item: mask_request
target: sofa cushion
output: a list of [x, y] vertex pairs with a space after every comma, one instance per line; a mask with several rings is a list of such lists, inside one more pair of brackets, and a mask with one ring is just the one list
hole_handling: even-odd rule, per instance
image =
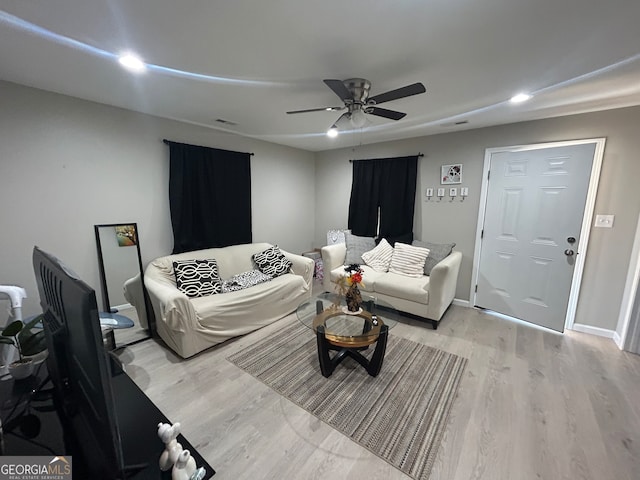
[[424, 275], [430, 275], [432, 268], [443, 259], [450, 255], [453, 249], [456, 245], [455, 243], [445, 244], [439, 244], [414, 240], [412, 244], [415, 246], [423, 247], [429, 249], [429, 255], [426, 260], [424, 268]]
[[[362, 265], [362, 283], [358, 286], [361, 291], [373, 292], [378, 278], [385, 275], [385, 273], [378, 272], [366, 265]], [[325, 272], [325, 275], [330, 274], [330, 281], [337, 284], [340, 277], [345, 276], [346, 274], [344, 266], [340, 266], [329, 272]]]
[[360, 265], [365, 263], [362, 258], [362, 254], [375, 248], [376, 245], [373, 237], [368, 237], [356, 236], [349, 232], [345, 232], [346, 256], [344, 261], [345, 265], [358, 264]]
[[378, 245], [373, 249], [362, 254], [362, 258], [365, 264], [369, 266], [376, 271], [380, 272], [384, 272], [388, 271], [394, 251], [393, 247], [388, 243], [386, 239], [382, 239]]
[[429, 249], [410, 245], [398, 242], [395, 245], [389, 271], [396, 274], [419, 278], [424, 275], [424, 267], [426, 259], [429, 254]]
[[276, 245], [253, 255], [253, 259], [261, 272], [272, 277], [277, 277], [289, 272], [293, 263], [286, 258], [277, 245]]
[[218, 267], [215, 259], [199, 260], [193, 259], [191, 260], [179, 260], [173, 262], [174, 276], [175, 274], [177, 288], [183, 293], [192, 298], [206, 296], [222, 292], [222, 283], [218, 273]]
[[420, 277], [409, 277], [389, 272], [376, 279], [374, 292], [424, 304], [428, 304], [429, 300], [429, 295], [428, 288], [430, 280], [428, 276], [421, 275]]

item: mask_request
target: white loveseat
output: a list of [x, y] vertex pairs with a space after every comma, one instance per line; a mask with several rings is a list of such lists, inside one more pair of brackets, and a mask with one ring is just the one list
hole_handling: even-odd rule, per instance
[[281, 251], [292, 263], [291, 272], [242, 290], [193, 298], [189, 298], [177, 288], [172, 261], [195, 259], [199, 260], [216, 259], [221, 279], [256, 269], [251, 256], [272, 246], [267, 243], [253, 243], [219, 248], [206, 249], [161, 257], [151, 262], [145, 270], [144, 281], [155, 316], [157, 332], [167, 345], [182, 357], [187, 358], [209, 347], [231, 338], [251, 332], [286, 316], [311, 297], [314, 262], [309, 258]]
[[[378, 272], [366, 265], [362, 265], [363, 273], [363, 285], [360, 289], [365, 293], [374, 296], [385, 301], [400, 311], [409, 313], [429, 320], [435, 330], [444, 313], [455, 297], [457, 280], [462, 257], [461, 252], [452, 251], [449, 255], [435, 265], [429, 275], [424, 275], [419, 278], [413, 278], [390, 272]], [[321, 250], [324, 268], [323, 287], [325, 291], [334, 291], [339, 277], [345, 274], [344, 265], [347, 248], [344, 243], [325, 246]]]

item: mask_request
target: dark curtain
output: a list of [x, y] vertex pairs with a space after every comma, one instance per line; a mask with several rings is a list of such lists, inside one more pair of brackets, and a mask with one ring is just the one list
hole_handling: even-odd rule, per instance
[[169, 191], [171, 218], [174, 237], [174, 253], [246, 243], [252, 242], [250, 154], [165, 141], [170, 146], [170, 174]]
[[[412, 232], [415, 202], [418, 156], [353, 161], [353, 181], [349, 209], [348, 226], [354, 235], [364, 236], [395, 237]], [[380, 217], [379, 231], [375, 231], [378, 224], [378, 208]]]
[[354, 235], [372, 237], [377, 234], [379, 195], [378, 196], [380, 180], [379, 170], [375, 168], [375, 160], [362, 160], [352, 162], [353, 177], [348, 216], [348, 227]]

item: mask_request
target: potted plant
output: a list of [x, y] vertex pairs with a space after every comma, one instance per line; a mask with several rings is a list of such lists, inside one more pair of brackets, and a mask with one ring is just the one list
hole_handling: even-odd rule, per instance
[[[32, 329], [36, 324], [42, 321], [42, 314], [36, 316], [26, 324], [19, 320], [15, 320], [5, 327], [0, 334], [0, 343], [13, 345], [17, 350], [20, 358], [8, 366], [9, 371], [14, 378], [19, 379], [25, 378], [31, 375], [38, 355], [46, 350], [46, 343], [43, 329], [39, 329], [34, 332]], [[45, 356], [41, 356], [43, 360]]]

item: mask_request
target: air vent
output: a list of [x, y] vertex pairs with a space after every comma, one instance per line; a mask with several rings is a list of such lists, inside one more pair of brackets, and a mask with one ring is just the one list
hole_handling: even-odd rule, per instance
[[235, 122], [222, 119], [219, 118], [215, 120], [215, 122], [230, 126], [235, 126], [239, 125]]
[[449, 123], [445, 123], [440, 125], [442, 127], [453, 127], [467, 124], [470, 122], [467, 120], [460, 120], [462, 121], [458, 121]]

